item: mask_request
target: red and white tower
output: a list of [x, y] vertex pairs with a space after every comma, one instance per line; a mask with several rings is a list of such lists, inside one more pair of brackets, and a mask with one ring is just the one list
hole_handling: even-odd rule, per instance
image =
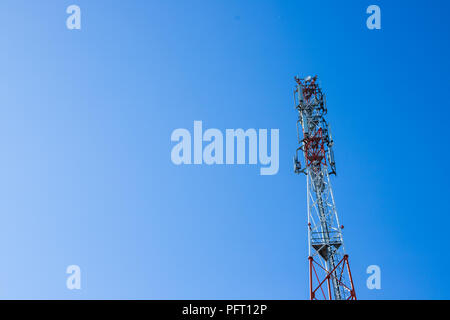
[[[295, 107], [298, 112], [297, 128], [299, 145], [294, 160], [294, 171], [298, 174], [302, 173], [306, 175], [307, 185], [307, 200], [308, 220], [310, 300], [320, 299], [339, 300], [357, 300], [347, 255], [345, 251], [342, 230], [344, 226], [340, 225], [330, 182], [330, 175], [336, 175], [333, 147], [333, 142], [329, 127], [324, 117], [327, 112], [326, 99], [317, 82], [317, 76], [301, 79], [295, 77], [296, 85], [294, 92], [294, 99]], [[299, 150], [303, 154], [306, 168], [302, 169], [299, 159]]]

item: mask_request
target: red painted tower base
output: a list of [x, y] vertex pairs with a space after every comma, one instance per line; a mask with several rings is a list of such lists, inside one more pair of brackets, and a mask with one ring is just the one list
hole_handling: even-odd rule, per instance
[[[333, 300], [331, 282], [334, 277], [337, 281], [338, 285], [341, 287], [341, 291], [347, 293], [346, 300], [356, 300], [356, 295], [348, 259], [348, 255], [345, 255], [339, 262], [334, 269], [329, 272], [318, 263], [311, 257], [308, 258], [309, 262], [310, 300]], [[348, 283], [344, 283], [345, 273], [345, 269], [347, 269], [348, 277]]]

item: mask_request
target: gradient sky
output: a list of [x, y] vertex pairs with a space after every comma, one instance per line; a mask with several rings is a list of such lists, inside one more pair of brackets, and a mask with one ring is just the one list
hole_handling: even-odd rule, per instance
[[[293, 173], [292, 158], [296, 148], [296, 117], [292, 96], [295, 75], [317, 74], [328, 97], [328, 122], [332, 125], [338, 176], [332, 179], [338, 212], [345, 227], [344, 236], [359, 299], [450, 299], [447, 271], [450, 259], [445, 246], [450, 221], [448, 205], [449, 103], [446, 97], [449, 86], [449, 2], [444, 0], [420, 1], [115, 1], [98, 0], [42, 1], [4, 0], [0, 4], [0, 148], [0, 298], [43, 299], [308, 299], [306, 180]], [[170, 159], [172, 130], [180, 128], [192, 129], [194, 120], [202, 120], [204, 128], [280, 128], [280, 172], [274, 176], [259, 176], [259, 166], [175, 166]], [[66, 266], [73, 264], [81, 266], [83, 289], [71, 291], [66, 288]], [[82, 9], [82, 31], [71, 31], [66, 28], [66, 8], [75, 3]], [[382, 30], [373, 31], [366, 29], [367, 6], [378, 3], [382, 13]], [[366, 267], [376, 264], [382, 269], [382, 290], [366, 289]]]

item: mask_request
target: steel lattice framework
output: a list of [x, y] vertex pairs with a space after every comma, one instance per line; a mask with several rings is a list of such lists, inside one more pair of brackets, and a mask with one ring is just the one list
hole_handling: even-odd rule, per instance
[[[294, 158], [294, 171], [298, 174], [302, 173], [306, 175], [307, 185], [307, 208], [308, 212], [309, 266], [310, 299], [349, 300], [357, 300], [348, 260], [348, 256], [345, 252], [342, 230], [344, 226], [340, 225], [330, 182], [330, 175], [336, 175], [336, 170], [333, 149], [333, 142], [329, 127], [324, 117], [327, 113], [326, 98], [317, 82], [317, 76], [301, 79], [295, 76], [296, 86], [294, 93], [294, 101], [295, 107], [298, 112], [297, 129], [299, 147]], [[302, 169], [299, 159], [299, 151], [303, 154], [306, 168]]]

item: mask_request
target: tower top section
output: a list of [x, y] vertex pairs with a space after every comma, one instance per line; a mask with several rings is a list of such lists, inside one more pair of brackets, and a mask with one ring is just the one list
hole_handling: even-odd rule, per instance
[[317, 171], [321, 170], [322, 166], [330, 168], [330, 174], [336, 174], [333, 148], [333, 142], [329, 126], [325, 118], [327, 111], [326, 100], [317, 80], [317, 76], [313, 77], [309, 76], [305, 78], [294, 77], [297, 84], [294, 92], [294, 101], [299, 117], [297, 123], [298, 137], [298, 141], [301, 146], [298, 149], [294, 161], [294, 169], [296, 173], [307, 173], [307, 170], [301, 168], [298, 151], [303, 151], [305, 158], [305, 166]]
[[321, 100], [322, 96], [323, 96], [322, 91], [317, 81], [317, 75], [313, 77], [309, 76], [306, 76], [308, 77], [302, 79], [302, 78], [295, 77], [295, 81], [296, 81], [298, 86], [301, 91], [299, 96], [300, 100], [307, 103], [314, 99]]

